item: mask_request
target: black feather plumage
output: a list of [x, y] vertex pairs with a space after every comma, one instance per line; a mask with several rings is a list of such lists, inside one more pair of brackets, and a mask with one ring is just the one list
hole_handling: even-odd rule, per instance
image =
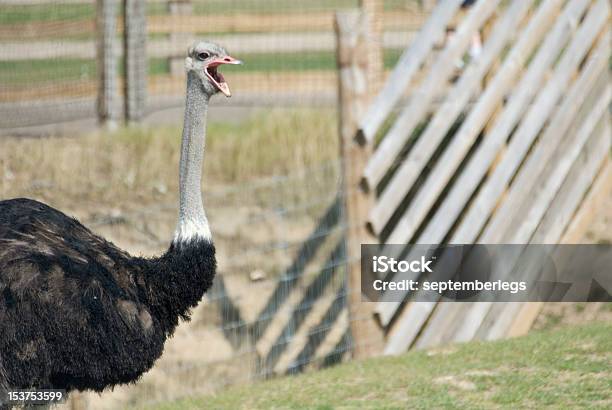
[[136, 381], [161, 356], [165, 340], [172, 335], [180, 319], [188, 319], [190, 312], [212, 284], [216, 268], [214, 244], [206, 240], [197, 240], [187, 243], [172, 244], [164, 255], [151, 259], [133, 257], [87, 229], [76, 220], [42, 203], [27, 199], [0, 201], [0, 388], [47, 388], [101, 391], [108, 387]]

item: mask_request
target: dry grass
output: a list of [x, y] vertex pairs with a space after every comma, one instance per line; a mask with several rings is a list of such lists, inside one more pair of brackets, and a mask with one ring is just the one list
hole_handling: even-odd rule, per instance
[[[338, 159], [335, 113], [316, 110], [279, 110], [261, 112], [240, 124], [209, 123], [204, 176], [206, 203], [218, 248], [219, 271], [244, 317], [256, 316], [277, 284], [276, 274], [290, 264], [299, 246], [312, 230], [320, 214], [335, 196], [336, 168], [328, 164]], [[175, 224], [180, 134], [180, 128], [134, 129], [109, 134], [89, 135], [78, 138], [0, 139], [0, 199], [22, 196], [36, 198], [75, 216], [99, 234], [134, 254], [153, 255], [164, 251]], [[206, 301], [195, 310], [193, 321], [179, 327], [175, 336], [166, 346], [163, 358], [138, 384], [119, 388], [100, 396], [87, 394], [88, 408], [104, 409], [123, 408], [149, 401], [164, 401], [194, 391], [200, 394], [214, 392], [226, 385], [247, 381], [255, 374], [254, 353], [249, 349], [236, 351], [222, 333], [222, 315], [216, 304]], [[249, 273], [256, 268], [265, 272], [267, 279], [254, 283], [249, 280]], [[202, 379], [210, 380], [203, 387]]]
[[210, 130], [209, 150], [213, 157], [207, 159], [206, 170], [213, 179], [224, 182], [244, 181], [257, 177], [275, 175], [284, 175], [309, 168], [336, 159], [338, 154], [338, 146], [336, 118], [334, 110], [318, 111], [309, 110], [293, 111], [278, 110], [256, 116], [254, 120], [237, 126], [228, 124], [213, 124]]
[[[58, 207], [86, 207], [90, 202], [97, 205], [138, 204], [174, 200], [177, 190], [180, 143], [180, 128], [123, 129], [113, 134], [94, 134], [78, 138], [0, 139], [0, 199], [22, 196], [37, 198]], [[337, 159], [337, 143], [335, 113], [318, 110], [277, 110], [263, 112], [240, 124], [210, 123], [208, 130], [208, 149], [205, 161], [205, 189], [254, 180], [267, 176], [289, 174]]]

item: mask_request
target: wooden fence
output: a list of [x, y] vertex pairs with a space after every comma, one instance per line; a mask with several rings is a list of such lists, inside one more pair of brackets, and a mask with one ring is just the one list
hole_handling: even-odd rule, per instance
[[[362, 222], [381, 243], [397, 244], [482, 243], [571, 243], [577, 241], [610, 185], [610, 87], [609, 83], [610, 31], [610, 6], [607, 0], [576, 0], [510, 1], [505, 8], [500, 0], [480, 1], [457, 17], [461, 0], [441, 0], [417, 38], [404, 53], [380, 94], [360, 122], [355, 138], [365, 152], [373, 150], [361, 175], [362, 200], [373, 202]], [[401, 302], [395, 300], [387, 293], [375, 306], [371, 319], [385, 334], [383, 353], [395, 354], [412, 347], [427, 347], [454, 341], [498, 338], [527, 332], [542, 304], [474, 302], [470, 303], [414, 302], [416, 295], [405, 292]], [[477, 32], [485, 36], [481, 52], [468, 56], [468, 47]], [[435, 45], [452, 20], [457, 21], [455, 32], [438, 51]], [[409, 87], [412, 98], [405, 106], [395, 109]], [[393, 280], [418, 279], [411, 273], [397, 275]], [[414, 81], [420, 71], [423, 81]]]
[[[612, 186], [609, 112], [611, 92], [608, 82], [610, 8], [606, 0], [575, 0], [513, 1], [501, 9], [499, 1], [479, 2], [464, 15], [458, 16], [461, 0], [443, 0], [410, 47], [405, 52], [380, 93], [370, 105], [368, 41], [371, 26], [364, 11], [339, 12], [336, 19], [340, 129], [343, 184], [340, 193], [296, 255], [257, 317], [248, 324], [233, 304], [220, 279], [215, 287], [228, 339], [241, 352], [246, 342], [257, 354], [256, 376], [290, 373], [333, 363], [345, 356], [362, 357], [383, 353], [396, 354], [412, 347], [428, 347], [454, 341], [497, 338], [522, 334], [529, 330], [543, 303], [517, 303], [413, 301], [419, 295], [406, 293], [403, 302], [394, 301], [385, 294], [379, 303], [364, 303], [360, 287], [360, 243], [577, 243]], [[487, 29], [481, 53], [459, 63], [475, 33]], [[454, 38], [440, 45], [448, 26], [457, 23]], [[418, 278], [399, 275], [395, 280]], [[401, 103], [407, 94], [414, 97]]]

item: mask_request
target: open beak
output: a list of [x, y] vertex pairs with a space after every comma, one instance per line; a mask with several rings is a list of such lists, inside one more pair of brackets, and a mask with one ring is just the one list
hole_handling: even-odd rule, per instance
[[205, 74], [218, 89], [220, 91], [227, 97], [231, 97], [231, 92], [229, 86], [225, 80], [223, 75], [218, 71], [218, 66], [226, 64], [234, 64], [232, 65], [242, 64], [241, 61], [229, 56], [220, 57], [213, 60], [208, 63], [205, 68]]

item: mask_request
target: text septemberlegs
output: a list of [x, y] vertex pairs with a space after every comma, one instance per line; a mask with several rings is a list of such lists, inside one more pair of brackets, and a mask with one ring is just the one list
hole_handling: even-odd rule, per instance
[[455, 281], [451, 280], [441, 281], [426, 281], [420, 282], [413, 280], [387, 281], [379, 279], [373, 282], [373, 288], [378, 291], [390, 291], [399, 290], [416, 291], [420, 290], [429, 291], [434, 291], [441, 294], [448, 291], [506, 291], [515, 294], [519, 292], [526, 291], [527, 287], [526, 282], [522, 281], [482, 281], [478, 280], [462, 281]]

